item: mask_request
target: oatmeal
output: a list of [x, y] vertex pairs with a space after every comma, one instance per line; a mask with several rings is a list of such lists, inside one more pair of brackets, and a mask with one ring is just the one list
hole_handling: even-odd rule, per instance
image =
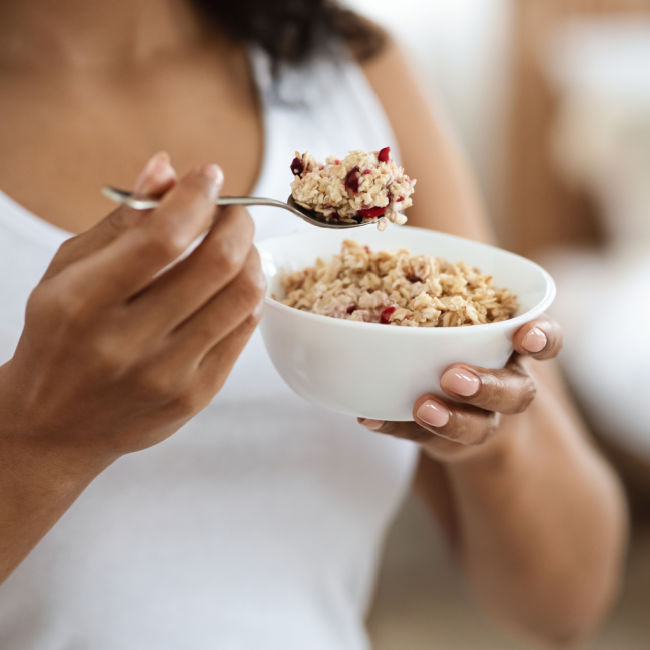
[[445, 327], [481, 324], [506, 320], [514, 316], [518, 307], [516, 296], [508, 290], [494, 287], [492, 277], [462, 262], [455, 264], [426, 255], [412, 255], [405, 249], [394, 252], [374, 251], [351, 240], [345, 240], [340, 251], [329, 263], [319, 258], [314, 266], [285, 275], [281, 281], [286, 296], [281, 302], [288, 306], [318, 314], [356, 321], [406, 326]]
[[402, 212], [413, 204], [412, 197], [416, 180], [409, 178], [391, 157], [389, 146], [377, 152], [352, 151], [342, 160], [329, 156], [324, 164], [319, 163], [309, 153], [297, 153], [291, 164], [291, 171], [295, 175], [291, 186], [293, 199], [302, 206], [324, 215], [327, 220], [347, 222], [377, 221], [381, 231], [387, 226], [387, 220], [402, 225], [408, 220]]

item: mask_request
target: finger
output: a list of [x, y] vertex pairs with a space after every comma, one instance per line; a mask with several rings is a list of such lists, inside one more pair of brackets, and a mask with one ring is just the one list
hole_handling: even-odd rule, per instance
[[522, 413], [532, 402], [536, 393], [536, 387], [535, 382], [522, 363], [522, 357], [515, 354], [505, 368], [494, 370], [460, 364], [456, 364], [446, 369], [441, 378], [441, 387], [449, 395], [456, 400], [490, 411], [494, 411], [504, 414]]
[[[137, 224], [148, 212], [133, 210], [125, 206], [120, 206], [87, 231], [69, 239], [63, 244], [44, 274], [43, 279], [48, 279], [54, 276], [64, 268], [104, 247], [121, 234], [124, 230]], [[167, 152], [159, 152], [150, 158], [137, 180], [135, 186], [135, 191], [140, 194], [147, 195], [159, 195], [163, 194], [173, 187], [177, 175], [171, 165]]]
[[130, 228], [104, 248], [93, 255], [76, 263], [64, 271], [67, 291], [88, 304], [89, 309], [118, 300], [125, 301], [148, 285], [155, 275], [180, 257], [198, 236], [211, 227], [216, 210], [215, 202], [223, 179], [222, 169], [211, 163], [189, 173], [163, 198], [162, 202], [134, 227]]
[[482, 410], [468, 405], [454, 405], [434, 395], [425, 395], [418, 399], [414, 408], [414, 422], [382, 422], [373, 420], [361, 421], [370, 430], [395, 436], [423, 444], [436, 444], [438, 438], [462, 446], [472, 446], [482, 444], [495, 433], [499, 422], [499, 414]]
[[171, 188], [176, 180], [176, 173], [172, 166], [169, 154], [163, 151], [153, 155], [147, 163], [135, 182], [133, 190], [135, 194], [145, 196], [159, 196]]
[[556, 357], [562, 348], [563, 338], [561, 327], [553, 320], [545, 316], [524, 325], [516, 332], [513, 338], [513, 344], [515, 351], [522, 355], [529, 356], [538, 360], [550, 359]]
[[201, 383], [206, 391], [212, 396], [218, 392], [222, 387], [231, 370], [246, 344], [252, 335], [261, 317], [261, 307], [249, 315], [245, 320], [209, 351], [202, 361], [199, 370]]
[[227, 285], [240, 273], [251, 251], [254, 232], [253, 222], [245, 209], [233, 206], [220, 212], [217, 223], [193, 253], [158, 278], [130, 304], [134, 317], [145, 315], [151, 327], [168, 332], [174, 329], [199, 309]]
[[259, 308], [265, 293], [266, 285], [257, 250], [252, 248], [241, 273], [228, 285], [201, 309], [171, 334], [170, 347], [179, 364], [190, 362], [202, 366], [205, 356], [209, 355], [212, 348], [225, 338], [254, 312]]

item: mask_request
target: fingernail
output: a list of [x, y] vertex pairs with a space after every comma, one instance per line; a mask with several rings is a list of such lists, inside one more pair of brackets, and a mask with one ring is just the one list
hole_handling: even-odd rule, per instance
[[210, 179], [220, 188], [223, 183], [224, 176], [221, 168], [217, 164], [212, 163], [204, 165], [200, 169], [201, 173], [206, 176]]
[[535, 353], [541, 352], [548, 344], [548, 340], [544, 332], [540, 328], [535, 327], [528, 332], [525, 336], [522, 343], [523, 346], [528, 352]]
[[477, 375], [465, 369], [453, 368], [445, 372], [441, 379], [441, 384], [445, 391], [464, 397], [470, 397], [478, 393], [480, 386], [480, 380]]
[[170, 164], [170, 156], [165, 152], [158, 152], [151, 157], [138, 177], [134, 186], [134, 191], [145, 195], [152, 186], [163, 183], [173, 177], [173, 170]]
[[363, 426], [372, 431], [379, 431], [384, 424], [384, 421], [375, 420], [371, 419], [361, 419], [360, 422]]
[[417, 417], [424, 422], [435, 428], [443, 427], [448, 424], [450, 417], [450, 411], [443, 405], [436, 401], [428, 400], [420, 406], [417, 412]]

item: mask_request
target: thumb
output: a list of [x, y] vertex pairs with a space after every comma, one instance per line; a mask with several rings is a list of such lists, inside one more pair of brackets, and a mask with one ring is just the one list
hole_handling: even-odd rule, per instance
[[[90, 229], [66, 241], [59, 250], [50, 264], [44, 275], [43, 280], [50, 278], [57, 274], [64, 268], [104, 247], [116, 238], [123, 232], [139, 223], [141, 219], [146, 217], [148, 211], [140, 211], [131, 209], [126, 206], [120, 206]], [[134, 192], [141, 195], [156, 196], [163, 195], [172, 188], [176, 181], [176, 173], [171, 165], [169, 155], [165, 152], [158, 152], [151, 157], [139, 175], [134, 186]]]

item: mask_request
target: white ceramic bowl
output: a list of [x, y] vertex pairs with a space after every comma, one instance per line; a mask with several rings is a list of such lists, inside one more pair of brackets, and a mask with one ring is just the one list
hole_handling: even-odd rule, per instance
[[[353, 230], [315, 230], [267, 240], [257, 244], [269, 286], [260, 328], [267, 350], [278, 372], [292, 389], [305, 398], [328, 408], [351, 415], [383, 420], [406, 421], [413, 419], [412, 409], [417, 398], [428, 392], [440, 392], [439, 377], [447, 366], [458, 361], [489, 368], [503, 367], [513, 351], [511, 339], [516, 329], [544, 312], [555, 298], [555, 285], [549, 274], [538, 265], [524, 258], [492, 246], [425, 229], [392, 226], [383, 234], [369, 226]], [[445, 328], [414, 328], [355, 322], [313, 314], [285, 306], [271, 298], [272, 293], [282, 298], [280, 278], [283, 271], [291, 272], [313, 265], [318, 256], [328, 260], [339, 251], [343, 239], [353, 239], [376, 250], [410, 249], [411, 253], [438, 256], [452, 262], [464, 261], [493, 276], [496, 285], [512, 290], [519, 298], [520, 312], [508, 321], [472, 326]]]

